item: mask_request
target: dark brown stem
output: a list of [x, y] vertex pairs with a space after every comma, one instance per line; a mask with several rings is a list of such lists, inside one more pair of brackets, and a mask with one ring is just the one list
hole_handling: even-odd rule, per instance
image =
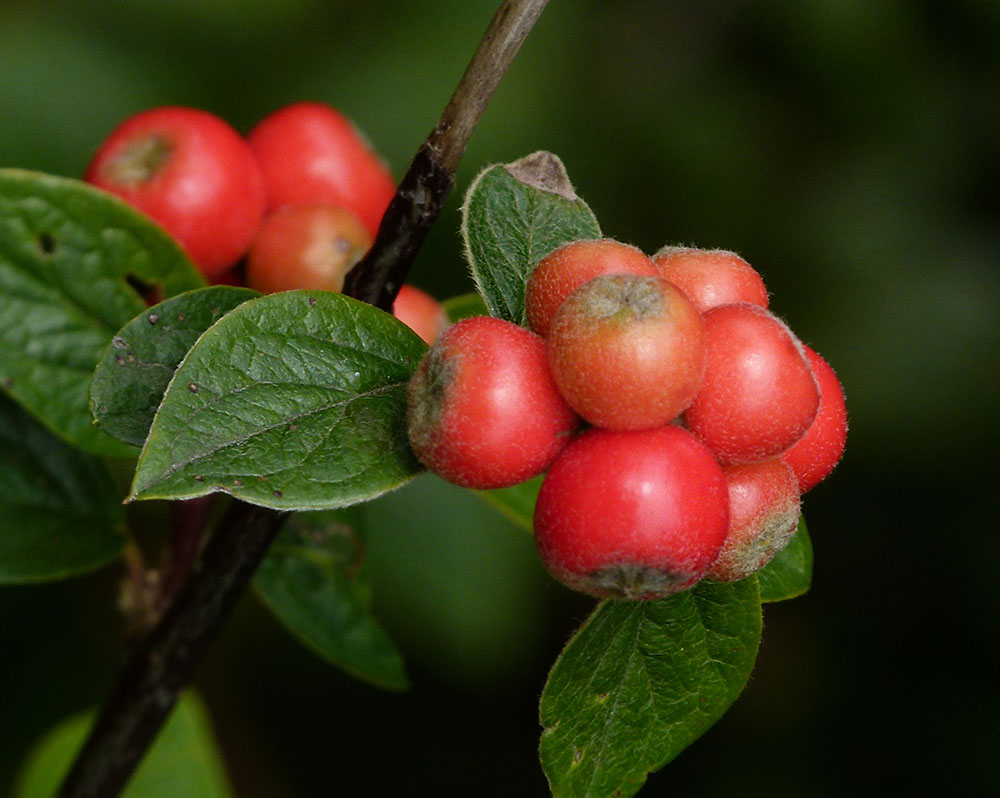
[[[180, 692], [189, 686], [208, 648], [213, 643], [289, 514], [234, 501], [162, 617], [131, 653], [90, 734], [59, 791], [60, 798], [111, 798], [118, 795], [166, 720]], [[437, 126], [417, 153], [383, 221], [371, 252], [350, 274], [344, 293], [389, 309], [401, 282], [444, 202], [466, 144], [492, 94], [547, 0], [508, 0], [501, 5]]]
[[173, 602], [174, 597], [185, 582], [197, 559], [202, 543], [207, 522], [215, 496], [209, 495], [185, 501], [174, 502], [171, 506], [171, 519], [170, 544], [164, 568], [158, 597], [154, 610], [158, 616]]
[[217, 637], [268, 548], [289, 514], [234, 501], [174, 600], [160, 620], [133, 651], [106, 702], [94, 728], [68, 774], [59, 793], [64, 798], [109, 798], [118, 795], [165, 721], [180, 692], [190, 684], [210, 645]]
[[500, 6], [438, 123], [416, 155], [384, 217], [371, 250], [346, 276], [344, 292], [389, 311], [411, 265], [431, 226], [439, 214], [454, 181], [455, 172], [469, 139], [488, 103], [523, 42], [549, 0], [508, 0]]

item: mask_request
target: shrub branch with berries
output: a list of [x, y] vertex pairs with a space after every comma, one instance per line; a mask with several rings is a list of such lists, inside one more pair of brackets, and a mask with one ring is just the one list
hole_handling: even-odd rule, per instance
[[[478, 293], [441, 302], [410, 286], [401, 286], [392, 315], [340, 292], [370, 248], [396, 189], [387, 167], [343, 115], [320, 103], [299, 103], [267, 116], [245, 138], [212, 114], [173, 106], [138, 114], [110, 134], [81, 181], [0, 169], [0, 461], [13, 491], [1, 509], [10, 521], [0, 560], [0, 582], [14, 584], [64, 578], [124, 558], [132, 576], [122, 600], [132, 625], [155, 640], [164, 613], [191, 612], [197, 623], [214, 624], [236, 600], [231, 594], [198, 594], [197, 573], [229, 555], [281, 622], [321, 656], [360, 679], [392, 690], [409, 686], [402, 657], [369, 609], [368, 586], [356, 568], [363, 551], [351, 509], [409, 482], [426, 469], [469, 489], [533, 532], [540, 557], [556, 580], [601, 599], [553, 666], [540, 701], [542, 767], [556, 796], [631, 795], [723, 714], [747, 684], [761, 636], [762, 604], [802, 595], [811, 585], [812, 554], [800, 497], [828, 475], [842, 455], [847, 431], [843, 392], [832, 369], [772, 312], [761, 275], [733, 252], [669, 246], [651, 256], [605, 236], [557, 157], [544, 151], [481, 171], [465, 196], [461, 233]], [[110, 461], [134, 465], [126, 501], [170, 500], [180, 518], [159, 589], [150, 589], [142, 555], [127, 529]], [[187, 684], [199, 658], [166, 640], [167, 660], [153, 653], [122, 679], [177, 692]], [[212, 745], [193, 697], [180, 706], [200, 745]], [[246, 536], [243, 553], [227, 552], [213, 526]], [[73, 750], [87, 731], [83, 721], [73, 726], [72, 743], [44, 748]], [[47, 766], [65, 770], [38, 755], [25, 785]], [[275, 547], [265, 554], [270, 535], [292, 513]]]

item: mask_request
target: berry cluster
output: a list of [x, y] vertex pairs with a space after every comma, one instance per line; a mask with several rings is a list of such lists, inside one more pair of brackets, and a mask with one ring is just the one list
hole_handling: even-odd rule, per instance
[[[210, 282], [249, 286], [264, 293], [296, 289], [342, 290], [345, 274], [369, 249], [384, 213], [395, 192], [394, 179], [384, 163], [343, 113], [319, 102], [301, 102], [284, 107], [261, 120], [244, 138], [220, 117], [194, 108], [160, 107], [137, 114], [122, 122], [101, 145], [86, 171], [85, 180], [122, 198], [170, 232]], [[396, 315], [431, 343], [447, 322], [440, 304], [423, 292], [409, 285], [402, 287], [395, 305]]]
[[731, 582], [759, 570], [784, 547], [796, 529], [801, 495], [823, 479], [839, 461], [847, 438], [843, 390], [829, 365], [768, 310], [768, 295], [759, 273], [735, 253], [668, 246], [651, 258], [633, 247], [609, 239], [569, 243], [541, 259], [529, 278], [525, 298], [528, 329], [493, 317], [468, 318], [445, 331], [418, 367], [409, 390], [409, 433], [414, 452], [428, 468], [457, 485], [479, 489], [506, 487], [545, 472], [534, 513], [535, 538], [541, 557], [554, 576], [570, 587], [599, 596], [654, 598], [687, 589], [702, 578]]

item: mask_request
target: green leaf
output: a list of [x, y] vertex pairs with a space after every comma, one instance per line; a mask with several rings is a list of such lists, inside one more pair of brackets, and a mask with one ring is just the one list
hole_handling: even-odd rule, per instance
[[[181, 698], [151, 748], [122, 793], [122, 798], [228, 798], [232, 793], [205, 709], [195, 695], [188, 693]], [[68, 719], [51, 731], [30, 754], [20, 774], [13, 798], [52, 798], [84, 741], [94, 718], [93, 712]]]
[[784, 549], [766, 566], [757, 573], [762, 602], [775, 602], [790, 599], [805, 594], [811, 586], [813, 566], [813, 550], [804, 517], [800, 515], [797, 530]]
[[118, 556], [126, 542], [122, 532], [122, 510], [110, 474], [102, 461], [73, 448], [56, 438], [8, 398], [0, 393], [0, 525], [0, 584], [29, 582], [57, 579], [100, 567]]
[[89, 381], [100, 356], [116, 331], [143, 309], [145, 302], [129, 281], [130, 277], [169, 295], [202, 285], [204, 281], [176, 243], [160, 228], [115, 197], [78, 181], [19, 170], [0, 169], [0, 386], [60, 437], [90, 452], [101, 455], [133, 457], [136, 450], [112, 438], [93, 425], [88, 402]]
[[203, 333], [176, 371], [155, 418], [138, 463], [130, 499], [182, 499], [222, 491], [254, 504], [281, 509], [332, 509], [367, 500], [403, 484], [422, 470], [409, 448], [406, 427], [406, 386], [427, 346], [402, 322], [374, 307], [339, 294], [320, 291], [295, 291], [269, 295], [240, 305]]
[[585, 202], [576, 195], [563, 165], [556, 155], [540, 151], [509, 164], [490, 166], [480, 173], [468, 190], [463, 208], [462, 234], [473, 277], [492, 315], [523, 325], [525, 321], [524, 296], [526, 282], [538, 261], [553, 249], [575, 240], [600, 238], [601, 232], [597, 220]]
[[489, 315], [489, 311], [481, 295], [475, 292], [465, 294], [452, 297], [442, 303], [445, 312], [450, 322], [454, 323], [465, 318]]
[[144, 311], [130, 321], [112, 338], [98, 364], [90, 387], [91, 407], [95, 420], [105, 432], [126, 443], [141, 447], [146, 438], [155, 413], [174, 371], [199, 336], [222, 316], [242, 303], [261, 295], [251, 289], [227, 286], [211, 286], [175, 296]]
[[644, 783], [648, 773], [663, 767], [709, 728], [737, 698], [746, 683], [756, 657], [761, 631], [761, 607], [755, 578], [728, 584], [701, 583], [691, 590], [662, 600], [645, 602], [603, 601], [565, 648], [553, 668], [541, 698], [540, 712], [543, 729], [539, 755], [554, 796], [579, 798], [634, 795]]
[[478, 491], [478, 495], [512, 521], [530, 531], [533, 529], [533, 522], [534, 508], [544, 475], [540, 475], [521, 483], [510, 487], [486, 491]]
[[400, 690], [409, 687], [403, 661], [387, 635], [369, 612], [369, 590], [361, 569], [365, 546], [358, 533], [360, 519], [348, 516], [344, 510], [297, 514], [292, 517], [262, 563], [254, 579], [255, 589], [278, 619], [298, 638], [322, 657], [356, 677], [381, 687]]

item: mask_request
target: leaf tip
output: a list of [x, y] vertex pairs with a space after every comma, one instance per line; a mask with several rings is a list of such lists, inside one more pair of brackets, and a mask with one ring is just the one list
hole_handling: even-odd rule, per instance
[[538, 151], [504, 166], [507, 172], [517, 180], [531, 187], [558, 195], [570, 201], [575, 201], [579, 199], [571, 183], [564, 165], [560, 158], [554, 154], [546, 151]]

